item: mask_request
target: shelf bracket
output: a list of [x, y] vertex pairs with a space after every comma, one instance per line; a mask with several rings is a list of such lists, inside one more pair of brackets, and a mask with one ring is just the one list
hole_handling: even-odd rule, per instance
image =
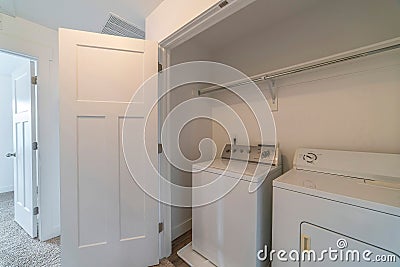
[[272, 103], [275, 104], [277, 99], [277, 93], [276, 89], [277, 91], [275, 84], [275, 80], [272, 78], [270, 78], [267, 76], [266, 75], [264, 79], [267, 80], [268, 84], [268, 88], [270, 92], [272, 99]]

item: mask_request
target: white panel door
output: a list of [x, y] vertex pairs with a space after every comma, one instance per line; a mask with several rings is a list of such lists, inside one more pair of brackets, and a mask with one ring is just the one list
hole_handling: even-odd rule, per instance
[[33, 142], [36, 141], [36, 122], [35, 115], [36, 91], [36, 86], [31, 84], [31, 77], [35, 75], [35, 62], [28, 62], [22, 66], [12, 74], [13, 88], [13, 126], [14, 146], [15, 152], [11, 154], [15, 155], [14, 174], [14, 191], [15, 213], [15, 220], [32, 238], [37, 237], [37, 217], [34, 213], [34, 209], [37, 205], [37, 168], [36, 163], [37, 155], [37, 151], [33, 149]]
[[[122, 149], [133, 151], [135, 172], [147, 176], [151, 175], [150, 166], [144, 162], [147, 156], [143, 148], [143, 131], [146, 123], [154, 126], [146, 136], [146, 143], [150, 144], [148, 157], [157, 159], [157, 109], [150, 118], [145, 118], [144, 111], [157, 96], [157, 85], [145, 91], [132, 103], [131, 99], [134, 93], [146, 79], [157, 72], [158, 45], [148, 41], [92, 33], [61, 29], [59, 37], [60, 47], [60, 102], [61, 186], [61, 225], [62, 265], [67, 267], [92, 266], [120, 266], [141, 267], [159, 264], [158, 236], [159, 206], [158, 202], [143, 192], [133, 179], [127, 167]], [[123, 122], [131, 137], [125, 138], [124, 149], [122, 145], [122, 136]], [[124, 114], [129, 104], [133, 108], [128, 117]], [[154, 184], [154, 192], [158, 192], [159, 184]]]

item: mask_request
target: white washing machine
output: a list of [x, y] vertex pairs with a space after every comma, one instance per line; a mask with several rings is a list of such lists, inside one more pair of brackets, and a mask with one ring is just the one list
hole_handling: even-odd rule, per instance
[[[272, 248], [276, 251], [283, 250], [279, 261], [277, 254], [273, 255], [272, 267], [318, 266], [400, 266], [400, 155], [311, 149], [298, 149], [295, 155], [293, 169], [273, 181], [273, 235]], [[314, 251], [317, 258], [305, 256], [303, 262], [294, 252], [290, 258], [288, 253], [295, 249], [300, 253]], [[325, 250], [338, 250], [332, 256], [320, 254]]]
[[[217, 266], [238, 267], [265, 266], [269, 263], [257, 261], [257, 251], [271, 242], [272, 220], [272, 180], [281, 175], [282, 171], [279, 158], [279, 153], [275, 153], [275, 146], [257, 146], [249, 147], [234, 145], [226, 145], [222, 154], [222, 158], [214, 161], [193, 165], [193, 186], [205, 185], [220, 178], [221, 184], [237, 184], [229, 193], [222, 198], [209, 204], [192, 209], [192, 243], [180, 250], [177, 254], [191, 266]], [[192, 200], [204, 198], [206, 194], [193, 192]], [[249, 193], [249, 186], [259, 186], [255, 192]], [[271, 170], [265, 179], [265, 174], [267, 169]], [[264, 173], [263, 177], [258, 178], [258, 173]], [[244, 175], [242, 169], [245, 164]], [[248, 156], [248, 161], [243, 161]]]

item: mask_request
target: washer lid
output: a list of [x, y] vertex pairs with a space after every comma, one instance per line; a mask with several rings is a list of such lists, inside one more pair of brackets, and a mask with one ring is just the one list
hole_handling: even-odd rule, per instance
[[[269, 174], [279, 170], [281, 166], [274, 166], [263, 164], [259, 164], [243, 161], [235, 160], [231, 160], [218, 158], [213, 161], [209, 161], [196, 164], [193, 165], [193, 171], [196, 172], [203, 171], [217, 174], [222, 175], [222, 174], [233, 178], [246, 180], [252, 182], [257, 182], [263, 179], [268, 171], [269, 169]], [[252, 178], [255, 177], [255, 179]]]
[[311, 171], [293, 169], [273, 181], [274, 188], [281, 188], [305, 194], [341, 202], [395, 215], [400, 217], [400, 184], [389, 182], [374, 181], [363, 179]]

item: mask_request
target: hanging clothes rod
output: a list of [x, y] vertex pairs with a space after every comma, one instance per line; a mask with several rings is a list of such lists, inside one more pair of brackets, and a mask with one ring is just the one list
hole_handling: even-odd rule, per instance
[[214, 86], [198, 90], [198, 95], [201, 95], [221, 90], [225, 90], [225, 88], [231, 88], [252, 83], [253, 82], [255, 83], [265, 81], [284, 76], [298, 73], [322, 67], [339, 63], [356, 59], [368, 56], [373, 55], [392, 50], [400, 48], [400, 44], [392, 45], [376, 49], [360, 53], [348, 56], [319, 63], [307, 66], [297, 68], [281, 72], [273, 73], [269, 73], [258, 75], [245, 81], [231, 83], [224, 86]]

